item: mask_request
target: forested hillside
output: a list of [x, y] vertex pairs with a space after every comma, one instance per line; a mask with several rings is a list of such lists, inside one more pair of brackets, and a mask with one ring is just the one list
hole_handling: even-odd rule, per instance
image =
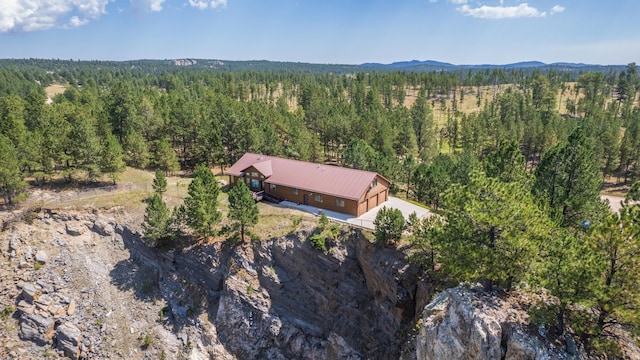
[[[191, 169], [198, 163], [230, 165], [244, 152], [249, 151], [313, 161], [330, 161], [342, 165], [377, 171], [399, 184], [417, 181], [415, 191], [406, 192], [422, 201], [437, 205], [437, 192], [429, 181], [441, 187], [448, 182], [433, 178], [442, 175], [459, 182], [462, 175], [445, 169], [455, 163], [470, 168], [505, 144], [515, 143], [527, 162], [527, 168], [532, 170], [553, 145], [564, 142], [575, 128], [581, 127], [594, 153], [593, 160], [604, 178], [614, 175], [626, 183], [640, 176], [638, 144], [640, 140], [636, 94], [639, 77], [634, 63], [619, 73], [585, 73], [572, 80], [570, 73], [548, 71], [544, 73], [519, 69], [489, 69], [459, 73], [404, 73], [311, 74], [298, 72], [215, 72], [205, 68], [159, 72], [149, 65], [165, 62], [84, 62], [41, 60], [3, 60], [0, 85], [1, 145], [8, 155], [4, 160], [9, 176], [4, 177], [3, 194], [9, 200], [21, 186], [15, 177], [33, 177], [40, 183], [57, 176], [95, 181], [104, 173], [117, 174], [124, 166], [160, 168], [164, 170]], [[46, 105], [45, 87], [53, 83], [62, 84], [68, 89]], [[472, 112], [462, 104], [476, 103]], [[415, 166], [421, 167], [412, 180]], [[486, 92], [487, 86], [496, 91]]]
[[[85, 184], [116, 180], [126, 166], [164, 171], [192, 170], [198, 165], [228, 167], [247, 151], [377, 171], [394, 182], [391, 191], [439, 210], [442, 217], [410, 222], [415, 260], [424, 266], [426, 276], [446, 281], [482, 281], [489, 290], [496, 285], [506, 290], [524, 283], [534, 288], [545, 287], [560, 303], [544, 305], [536, 315], [541, 323], [562, 336], [568, 323], [586, 346], [608, 352], [621, 323], [635, 332], [638, 317], [640, 278], [638, 267], [639, 207], [630, 201], [639, 199], [636, 185], [619, 213], [611, 213], [598, 196], [605, 180], [628, 186], [640, 178], [640, 109], [637, 102], [640, 80], [635, 63], [621, 71], [587, 72], [575, 76], [567, 72], [496, 68], [458, 72], [353, 72], [337, 73], [289, 71], [218, 71], [210, 67], [170, 66], [162, 62], [71, 62], [47, 60], [4, 61], [0, 69], [0, 187], [5, 206], [20, 200], [29, 182], [34, 187], [55, 183]], [[64, 85], [66, 91], [49, 99], [45, 88], [52, 84]]]

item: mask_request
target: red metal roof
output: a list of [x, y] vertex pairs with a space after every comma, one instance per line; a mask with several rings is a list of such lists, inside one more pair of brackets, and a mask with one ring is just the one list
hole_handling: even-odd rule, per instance
[[[246, 169], [253, 166], [264, 175], [266, 183], [280, 185], [316, 193], [326, 194], [348, 199], [359, 199], [367, 190], [372, 182], [378, 175], [377, 173], [342, 167], [293, 160], [250, 153], [246, 153], [226, 172], [230, 175], [241, 177]], [[272, 173], [268, 176], [269, 169]]]

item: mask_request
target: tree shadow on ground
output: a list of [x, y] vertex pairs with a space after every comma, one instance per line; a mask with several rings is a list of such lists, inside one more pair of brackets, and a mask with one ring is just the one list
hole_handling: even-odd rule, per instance
[[[212, 303], [217, 307], [217, 298], [214, 294], [222, 288], [222, 276], [225, 266], [214, 266], [211, 259], [226, 251], [216, 251], [207, 243], [198, 244], [188, 247], [188, 251], [183, 247], [158, 249], [148, 247], [143, 241], [140, 234], [127, 228], [119, 228], [118, 233], [122, 238], [124, 246], [130, 253], [130, 258], [118, 262], [113, 268], [110, 273], [112, 284], [122, 291], [132, 291], [136, 299], [146, 302], [162, 302], [166, 304], [157, 320], [170, 327], [172, 332], [179, 333], [186, 325], [195, 325], [202, 314], [208, 313]], [[226, 259], [215, 259], [218, 264], [226, 264]]]
[[120, 261], [116, 264], [110, 272], [111, 279], [111, 283], [117, 287], [121, 291], [133, 291], [136, 298], [143, 301], [150, 302], [160, 299], [160, 294], [158, 290], [158, 273], [156, 269], [145, 265], [132, 258]]

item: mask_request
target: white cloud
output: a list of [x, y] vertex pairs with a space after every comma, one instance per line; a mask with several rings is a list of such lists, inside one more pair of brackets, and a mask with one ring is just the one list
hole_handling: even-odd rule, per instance
[[454, 4], [466, 4], [467, 2], [467, 0], [447, 0], [450, 2]]
[[563, 12], [565, 9], [564, 7], [559, 5], [555, 5], [551, 10], [550, 12], [552, 15], [554, 14]]
[[163, 6], [161, 5], [166, 1], [164, 0], [130, 0], [130, 4], [131, 4], [133, 8], [145, 11], [159, 12], [159, 11], [163, 10]]
[[226, 7], [227, 3], [227, 0], [188, 0], [189, 5], [192, 7], [202, 10], [209, 8], [214, 9], [218, 7]]
[[523, 3], [517, 6], [482, 6], [475, 8], [465, 5], [457, 8], [457, 10], [467, 16], [484, 19], [504, 19], [511, 18], [534, 17], [545, 17], [547, 12], [542, 12], [535, 8], [530, 6], [526, 3]]
[[80, 26], [85, 24], [92, 20], [98, 19], [101, 15], [106, 13], [105, 9], [110, 0], [3, 0], [0, 9], [0, 32], [15, 32], [43, 30], [57, 27], [68, 28]]
[[86, 24], [90, 20], [86, 19], [81, 19], [77, 16], [72, 16], [70, 20], [69, 19], [68, 27], [78, 27]]

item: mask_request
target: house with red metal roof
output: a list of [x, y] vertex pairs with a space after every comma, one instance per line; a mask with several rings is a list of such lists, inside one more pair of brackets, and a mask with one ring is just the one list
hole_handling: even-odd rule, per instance
[[301, 161], [250, 153], [246, 153], [232, 166], [227, 171], [230, 186], [235, 186], [238, 181], [244, 181], [251, 190], [256, 193], [264, 191], [265, 196], [352, 215], [359, 216], [388, 200], [390, 181], [379, 174], [372, 172], [336, 166]]

